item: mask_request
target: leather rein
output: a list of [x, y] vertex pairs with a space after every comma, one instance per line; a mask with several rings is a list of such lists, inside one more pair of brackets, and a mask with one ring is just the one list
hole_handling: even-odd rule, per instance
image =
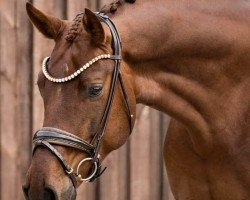
[[[106, 166], [103, 170], [100, 161], [99, 149], [106, 129], [109, 117], [114, 96], [115, 88], [118, 81], [119, 81], [123, 95], [125, 101], [130, 128], [130, 134], [132, 131], [133, 121], [133, 117], [129, 104], [128, 97], [122, 78], [120, 70], [121, 58], [121, 40], [118, 32], [114, 24], [110, 18], [106, 15], [102, 13], [96, 13], [96, 15], [100, 21], [106, 23], [109, 27], [111, 32], [112, 38], [112, 46], [114, 54], [109, 57], [110, 59], [114, 60], [115, 63], [111, 81], [110, 90], [103, 115], [99, 126], [93, 138], [90, 142], [85, 141], [77, 136], [62, 130], [51, 127], [44, 127], [39, 130], [35, 134], [33, 138], [34, 147], [33, 151], [33, 155], [38, 147], [42, 146], [49, 150], [58, 160], [66, 173], [72, 181], [75, 188], [77, 185], [77, 181], [91, 182], [98, 178], [106, 169]], [[80, 161], [77, 167], [76, 171], [71, 167], [67, 163], [63, 156], [52, 146], [57, 145], [69, 147], [82, 151], [88, 154], [90, 156]], [[87, 178], [82, 178], [78, 171], [84, 162], [92, 162], [92, 170], [90, 174]], [[46, 61], [45, 65], [47, 69], [47, 62]]]

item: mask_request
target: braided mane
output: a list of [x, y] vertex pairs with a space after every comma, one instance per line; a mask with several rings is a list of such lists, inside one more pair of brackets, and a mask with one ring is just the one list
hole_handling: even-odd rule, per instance
[[[83, 28], [82, 24], [82, 20], [84, 15], [84, 13], [79, 13], [81, 14], [75, 15], [77, 16], [73, 19], [72, 24], [66, 36], [65, 37], [66, 40], [70, 42], [73, 42], [76, 37], [82, 32]], [[137, 0], [115, 0], [115, 1], [111, 3], [106, 5], [102, 8], [100, 12], [105, 13], [103, 14], [114, 13], [117, 11], [118, 7], [122, 6], [124, 2], [133, 3]]]
[[66, 40], [70, 42], [73, 42], [77, 35], [81, 33], [83, 29], [82, 22], [82, 18], [83, 20], [84, 13], [79, 13], [81, 14], [75, 15], [77, 16], [73, 19], [72, 24], [66, 36], [65, 37]]
[[133, 3], [137, 0], [113, 0], [115, 1], [111, 3], [106, 5], [102, 8], [100, 12], [105, 13], [103, 14], [114, 13], [117, 11], [118, 7], [122, 6], [125, 2], [132, 3]]

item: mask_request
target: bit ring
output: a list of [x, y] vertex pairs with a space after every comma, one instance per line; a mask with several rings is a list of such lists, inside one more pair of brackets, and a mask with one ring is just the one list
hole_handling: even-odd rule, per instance
[[95, 175], [98, 169], [98, 167], [97, 162], [95, 162], [93, 163], [95, 168], [94, 169], [94, 170], [89, 177], [85, 178], [82, 178], [80, 174], [79, 173], [79, 169], [84, 162], [91, 161], [94, 159], [92, 158], [86, 158], [84, 159], [78, 164], [76, 174], [79, 180], [82, 181], [89, 182]]

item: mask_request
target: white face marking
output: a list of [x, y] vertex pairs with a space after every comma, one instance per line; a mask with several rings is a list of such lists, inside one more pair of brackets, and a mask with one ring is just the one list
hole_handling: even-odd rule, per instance
[[68, 72], [69, 71], [69, 67], [66, 63], [65, 65], [65, 71]]

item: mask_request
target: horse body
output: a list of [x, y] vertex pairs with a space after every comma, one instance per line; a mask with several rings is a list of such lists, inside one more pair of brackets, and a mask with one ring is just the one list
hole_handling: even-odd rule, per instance
[[171, 121], [166, 139], [164, 151], [166, 166], [172, 190], [176, 199], [250, 199], [250, 141], [250, 115], [250, 96], [249, 92], [250, 82], [250, 61], [248, 56], [250, 49], [250, 4], [245, 1], [232, 2], [228, 1], [211, 2], [205, 1], [182, 2], [164, 1], [138, 1], [134, 6], [127, 5], [117, 11], [114, 19], [122, 35], [125, 61], [129, 64], [132, 76], [131, 80], [137, 89], [137, 102], [148, 105], [166, 113], [176, 119]]
[[[249, 92], [250, 82], [250, 62], [249, 58], [250, 46], [250, 5], [248, 1], [234, 1], [230, 0], [210, 1], [176, 1], [158, 0], [152, 1], [138, 0], [133, 4], [124, 3], [114, 14], [109, 13], [110, 7], [106, 6], [103, 10], [110, 16], [116, 25], [121, 35], [123, 48], [122, 56], [123, 60], [121, 69], [133, 114], [135, 107], [135, 101], [152, 107], [170, 115], [173, 119], [170, 124], [164, 147], [164, 156], [171, 187], [176, 199], [202, 199], [241, 200], [250, 198], [250, 96]], [[45, 105], [45, 116], [44, 125], [59, 128], [75, 134], [85, 140], [92, 137], [91, 133], [96, 127], [101, 118], [97, 113], [105, 107], [105, 96], [107, 92], [113, 66], [111, 61], [102, 61], [92, 68], [87, 70], [81, 77], [64, 85], [51, 83], [41, 74], [38, 81]], [[32, 21], [43, 34], [57, 42], [51, 57], [51, 62], [48, 70], [56, 77], [62, 77], [74, 72], [81, 65], [94, 55], [111, 52], [110, 32], [107, 26], [100, 23], [89, 11], [83, 19], [83, 29], [70, 29], [70, 23], [49, 17], [28, 5], [28, 12]], [[65, 173], [56, 159], [44, 149], [38, 149], [34, 155], [28, 175], [25, 190], [27, 198], [33, 199], [42, 198], [44, 189], [41, 183], [45, 182], [49, 186], [49, 195], [57, 197], [62, 200], [67, 198], [64, 194], [72, 195], [70, 183], [66, 175], [58, 181], [53, 174], [61, 175]], [[111, 151], [120, 147], [127, 140], [129, 127], [123, 100], [120, 93], [116, 92], [107, 129], [100, 151], [101, 161]], [[78, 152], [61, 147], [57, 147], [68, 162], [75, 164], [84, 156]], [[103, 95], [95, 99], [88, 98], [85, 90], [94, 83], [103, 84]], [[68, 42], [64, 40], [64, 36], [70, 32], [77, 33], [75, 41]], [[89, 166], [81, 170], [83, 175], [88, 174]], [[78, 17], [76, 27], [79, 27], [82, 19]], [[93, 45], [93, 39], [98, 40], [98, 44]], [[41, 171], [41, 175], [36, 175], [37, 170]], [[75, 38], [75, 34], [69, 34], [71, 38]], [[42, 163], [47, 163], [45, 168]]]

